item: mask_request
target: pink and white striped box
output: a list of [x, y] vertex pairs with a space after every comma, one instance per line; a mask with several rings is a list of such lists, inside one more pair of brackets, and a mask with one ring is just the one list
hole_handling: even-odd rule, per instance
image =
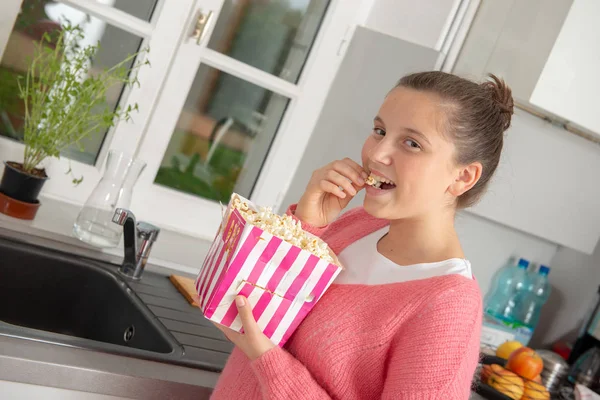
[[297, 327], [331, 284], [341, 270], [340, 266], [328, 262], [279, 238], [272, 235], [246, 221], [237, 209], [233, 208], [232, 201], [235, 196], [254, 207], [248, 200], [234, 194], [225, 214], [224, 218], [196, 280], [196, 287], [199, 298], [199, 306], [206, 318], [240, 332], [242, 325], [233, 299], [239, 294], [246, 296], [253, 309], [254, 316], [263, 332], [277, 345], [283, 346]]

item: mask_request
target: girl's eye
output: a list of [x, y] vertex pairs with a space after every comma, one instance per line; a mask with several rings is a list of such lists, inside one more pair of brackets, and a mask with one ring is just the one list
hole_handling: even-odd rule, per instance
[[385, 136], [386, 133], [385, 130], [384, 130], [380, 128], [373, 128], [373, 133], [377, 136]]
[[404, 143], [412, 150], [420, 150], [421, 148], [421, 146], [415, 141], [411, 139], [407, 139]]

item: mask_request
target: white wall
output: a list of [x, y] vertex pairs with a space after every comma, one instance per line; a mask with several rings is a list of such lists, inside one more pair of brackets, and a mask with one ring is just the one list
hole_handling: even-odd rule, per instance
[[512, 126], [506, 133], [503, 152], [499, 167], [486, 195], [482, 201], [472, 209], [474, 213], [523, 231], [589, 254], [593, 253], [600, 234], [600, 212], [598, 212], [598, 199], [600, 199], [600, 185], [596, 183], [600, 164], [600, 146], [566, 131], [521, 110], [516, 110], [512, 120]]
[[550, 265], [553, 261], [559, 246], [552, 243], [490, 221], [468, 212], [461, 212], [456, 219], [456, 229], [467, 258], [471, 261], [474, 274], [483, 293], [487, 292], [494, 274], [501, 267], [510, 259], [516, 259], [522, 257], [528, 259], [531, 263]]

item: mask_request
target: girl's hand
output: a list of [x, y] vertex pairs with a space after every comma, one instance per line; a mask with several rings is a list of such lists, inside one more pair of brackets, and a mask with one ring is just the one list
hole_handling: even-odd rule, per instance
[[301, 221], [317, 227], [323, 227], [332, 222], [348, 204], [358, 191], [363, 188], [368, 174], [361, 166], [349, 158], [342, 160], [335, 161], [314, 172], [304, 194], [298, 203], [295, 214]]
[[244, 296], [237, 296], [235, 300], [238, 311], [242, 322], [244, 334], [237, 332], [229, 328], [216, 323], [213, 324], [224, 333], [228, 339], [244, 352], [251, 361], [256, 359], [276, 346], [267, 336], [262, 333], [253, 316], [252, 309]]

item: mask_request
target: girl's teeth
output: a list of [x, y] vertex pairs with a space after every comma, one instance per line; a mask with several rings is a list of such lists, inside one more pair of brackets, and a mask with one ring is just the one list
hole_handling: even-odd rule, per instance
[[367, 184], [371, 185], [378, 188], [384, 183], [386, 184], [390, 184], [394, 185], [392, 181], [386, 178], [381, 177], [374, 175], [370, 175], [368, 181], [367, 179]]

